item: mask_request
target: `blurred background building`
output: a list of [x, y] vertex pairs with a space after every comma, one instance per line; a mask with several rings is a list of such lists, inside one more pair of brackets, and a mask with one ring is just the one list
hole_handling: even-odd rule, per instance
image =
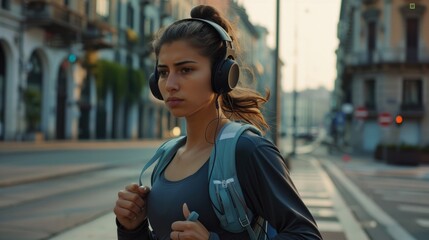
[[[0, 0], [0, 139], [8, 141], [16, 140], [95, 139], [129, 139], [170, 137], [175, 126], [184, 129], [184, 123], [170, 115], [163, 103], [152, 96], [148, 87], [147, 81], [154, 68], [155, 61], [151, 46], [151, 42], [157, 30], [179, 19], [189, 17], [190, 8], [199, 4], [213, 5], [233, 21], [239, 31], [238, 39], [243, 50], [241, 60], [243, 76], [255, 76], [248, 81], [255, 89], [263, 93], [265, 88], [272, 88], [274, 84], [274, 52], [266, 44], [267, 28], [251, 24], [244, 8], [235, 1], [183, 0], [24, 0], [18, 1]], [[271, 101], [266, 108], [265, 113], [269, 121], [273, 121], [276, 114]]]
[[[429, 15], [428, 11], [429, 1], [421, 0], [410, 1], [406, 0], [343, 0], [338, 27], [338, 36], [340, 44], [337, 50], [337, 76], [334, 93], [333, 104], [333, 116], [344, 115], [346, 120], [334, 125], [344, 127], [341, 137], [358, 151], [371, 152], [380, 144], [385, 144], [421, 146], [429, 145], [429, 118], [428, 114], [429, 98]], [[381, 126], [379, 117], [381, 112], [394, 118], [398, 114], [403, 117], [403, 123], [399, 128], [393, 123], [387, 126]], [[350, 111], [351, 105], [355, 111]]]

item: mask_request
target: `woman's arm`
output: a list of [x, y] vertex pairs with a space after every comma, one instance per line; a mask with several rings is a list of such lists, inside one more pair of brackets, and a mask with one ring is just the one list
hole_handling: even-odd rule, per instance
[[148, 221], [147, 219], [137, 228], [134, 230], [128, 230], [124, 229], [118, 221], [116, 218], [117, 232], [117, 234], [118, 240], [151, 240], [156, 239], [149, 230]]
[[278, 240], [283, 239], [322, 239], [321, 235], [313, 217], [301, 199], [291, 179], [282, 157], [276, 147], [269, 141], [252, 133], [244, 133], [239, 139], [236, 150], [236, 167], [238, 177], [246, 202], [255, 215], [259, 215], [263, 217], [277, 230], [278, 234], [274, 239]]

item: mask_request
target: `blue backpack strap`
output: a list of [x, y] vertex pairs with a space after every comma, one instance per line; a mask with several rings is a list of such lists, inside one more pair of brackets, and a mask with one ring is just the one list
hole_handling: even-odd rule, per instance
[[145, 165], [142, 170], [140, 174], [139, 181], [139, 185], [142, 185], [142, 178], [143, 174], [153, 163], [157, 162], [157, 164], [154, 169], [151, 176], [151, 185], [158, 178], [161, 173], [170, 162], [171, 161], [173, 156], [181, 146], [185, 143], [186, 139], [185, 135], [180, 137], [174, 138], [167, 141], [158, 148], [158, 149], [152, 158]]
[[246, 124], [242, 124], [235, 122], [230, 122], [224, 126], [220, 133], [216, 142], [215, 150], [210, 157], [209, 180], [209, 193], [214, 205], [214, 209], [220, 221], [222, 228], [230, 232], [237, 233], [241, 232], [245, 229], [247, 230], [251, 239], [256, 240], [256, 236], [252, 228], [251, 223], [253, 215], [246, 205], [236, 172], [235, 156], [236, 152], [236, 145], [239, 138], [244, 131], [249, 130], [261, 135], [260, 131], [252, 125]]

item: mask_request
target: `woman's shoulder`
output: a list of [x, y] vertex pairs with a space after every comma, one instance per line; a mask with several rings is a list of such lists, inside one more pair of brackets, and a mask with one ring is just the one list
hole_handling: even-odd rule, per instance
[[254, 152], [263, 151], [275, 149], [275, 147], [273, 143], [265, 137], [251, 131], [247, 130], [240, 136], [237, 142], [236, 149], [237, 155], [245, 154], [246, 155], [250, 155], [254, 153]]
[[265, 144], [272, 145], [272, 142], [268, 140], [265, 136], [262, 136], [252, 131], [248, 130], [247, 130], [245, 131], [244, 131], [238, 140], [237, 144], [242, 145], [253, 146], [257, 146]]

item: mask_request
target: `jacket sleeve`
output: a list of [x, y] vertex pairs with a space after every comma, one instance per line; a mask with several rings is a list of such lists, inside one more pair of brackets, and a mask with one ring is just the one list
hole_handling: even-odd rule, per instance
[[245, 132], [240, 138], [237, 144], [236, 153], [236, 162], [237, 174], [245, 199], [246, 203], [253, 213], [264, 218], [277, 230], [278, 234], [274, 239], [276, 240], [285, 239], [322, 239], [320, 232], [312, 215], [301, 199], [291, 179], [283, 158], [276, 147], [269, 141], [252, 133]]
[[149, 226], [147, 218], [137, 229], [133, 230], [125, 230], [122, 226], [118, 221], [116, 218], [117, 232], [117, 239], [120, 240], [152, 240], [156, 239], [156, 238], [149, 229]]

